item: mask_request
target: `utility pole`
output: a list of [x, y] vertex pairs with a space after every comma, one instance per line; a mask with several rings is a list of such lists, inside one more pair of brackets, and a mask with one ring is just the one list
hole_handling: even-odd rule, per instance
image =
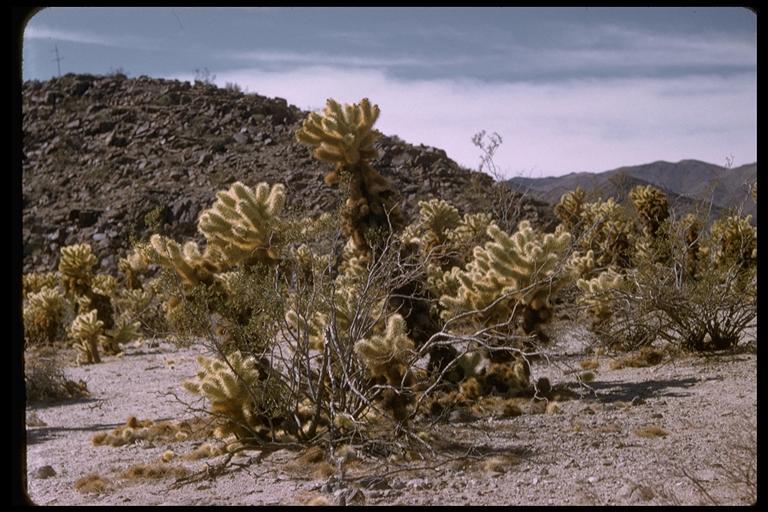
[[55, 53], [55, 58], [51, 60], [55, 60], [57, 62], [58, 76], [61, 77], [61, 74], [60, 61], [64, 59], [59, 54], [57, 44], [52, 52]]

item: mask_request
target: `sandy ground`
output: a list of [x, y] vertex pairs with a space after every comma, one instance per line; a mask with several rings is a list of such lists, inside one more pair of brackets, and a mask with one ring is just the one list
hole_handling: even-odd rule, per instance
[[[282, 449], [259, 460], [258, 451], [246, 452], [223, 474], [175, 488], [173, 477], [141, 481], [122, 478], [120, 474], [133, 464], [155, 462], [169, 449], [181, 456], [204, 442], [199, 440], [130, 444], [122, 447], [94, 446], [90, 440], [95, 433], [114, 429], [130, 416], [158, 421], [189, 418], [194, 415], [170, 393], [192, 402], [195, 398], [180, 388], [180, 382], [196, 373], [195, 355], [205, 352], [202, 346], [179, 349], [165, 342], [151, 348], [147, 342], [99, 364], [65, 369], [69, 378], [85, 380], [92, 396], [83, 400], [27, 407], [28, 496], [38, 505], [286, 505], [328, 500], [328, 504], [487, 505], [748, 504], [756, 495], [756, 482], [747, 483], [741, 469], [756, 467], [756, 426], [757, 400], [756, 355], [747, 353], [709, 357], [684, 357], [652, 367], [610, 370], [609, 359], [603, 356], [594, 380], [581, 398], [563, 402], [556, 414], [526, 414], [510, 419], [488, 418], [434, 426], [430, 433], [437, 439], [454, 441], [454, 451], [439, 454], [440, 459], [401, 464], [364, 458], [340, 480], [339, 475], [319, 476], [294, 464], [298, 453]], [[573, 370], [587, 355], [572, 347], [533, 369], [536, 376], [547, 375], [553, 383], [575, 381]], [[90, 473], [99, 473], [107, 485], [99, 492], [79, 492], [74, 483]], [[170, 461], [194, 471], [223, 460], [222, 456], [193, 461]], [[659, 426], [658, 435], [644, 437], [638, 429]]]

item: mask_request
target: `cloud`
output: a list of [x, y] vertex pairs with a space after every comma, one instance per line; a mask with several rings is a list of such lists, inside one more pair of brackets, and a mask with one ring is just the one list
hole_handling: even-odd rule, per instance
[[277, 64], [300, 66], [317, 65], [324, 66], [345, 66], [371, 68], [393, 67], [397, 66], [420, 67], [426, 67], [452, 65], [456, 65], [466, 61], [466, 59], [444, 59], [409, 57], [400, 57], [356, 56], [339, 54], [335, 55], [317, 52], [264, 51], [249, 51], [245, 52], [229, 52], [221, 53], [220, 58], [224, 58], [252, 63]]
[[127, 36], [122, 36], [114, 35], [106, 36], [90, 32], [63, 30], [51, 28], [41, 25], [28, 25], [24, 32], [24, 40], [30, 40], [51, 39], [62, 41], [84, 44], [89, 44], [102, 46], [137, 49], [157, 49], [157, 43], [145, 37]]
[[[482, 129], [502, 134], [504, 141], [494, 160], [505, 174], [556, 175], [570, 172], [597, 171], [658, 160], [676, 161], [691, 158], [722, 164], [726, 155], [734, 154], [738, 165], [756, 160], [756, 77], [750, 73], [727, 75], [694, 75], [671, 78], [629, 78], [605, 80], [577, 80], [543, 83], [524, 82], [490, 83], [477, 80], [400, 80], [374, 69], [349, 70], [325, 66], [314, 66], [288, 71], [268, 71], [260, 68], [217, 71], [218, 83], [232, 82], [261, 95], [282, 97], [303, 109], [321, 109], [329, 96], [343, 102], [356, 102], [367, 96], [383, 111], [377, 126], [385, 133], [398, 136], [411, 143], [423, 143], [445, 149], [450, 157], [469, 167], [478, 167], [480, 150], [471, 143], [471, 136]], [[193, 76], [176, 76], [183, 80], [192, 80]]]

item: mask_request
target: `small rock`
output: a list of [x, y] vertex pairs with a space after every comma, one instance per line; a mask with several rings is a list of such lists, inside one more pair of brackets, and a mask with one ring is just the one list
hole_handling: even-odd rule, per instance
[[58, 473], [49, 465], [45, 465], [37, 469], [35, 473], [35, 477], [39, 479], [46, 479], [54, 476]]
[[249, 143], [250, 142], [250, 138], [247, 133], [240, 132], [233, 135], [233, 139], [239, 144], [243, 144], [244, 145]]

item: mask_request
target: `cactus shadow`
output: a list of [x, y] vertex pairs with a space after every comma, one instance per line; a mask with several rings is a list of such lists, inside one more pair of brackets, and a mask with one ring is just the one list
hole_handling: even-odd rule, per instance
[[635, 398], [643, 399], [662, 396], [675, 397], [681, 397], [692, 396], [690, 392], [681, 391], [693, 386], [700, 380], [693, 377], [688, 378], [651, 380], [640, 382], [615, 381], [611, 382], [593, 382], [589, 385], [594, 389], [600, 402], [610, 403], [622, 401], [627, 402]]
[[113, 429], [123, 424], [121, 423], [104, 423], [78, 427], [39, 427], [27, 428], [26, 433], [26, 439], [27, 445], [35, 444], [51, 440], [66, 434], [68, 432], [96, 432], [102, 430]]

